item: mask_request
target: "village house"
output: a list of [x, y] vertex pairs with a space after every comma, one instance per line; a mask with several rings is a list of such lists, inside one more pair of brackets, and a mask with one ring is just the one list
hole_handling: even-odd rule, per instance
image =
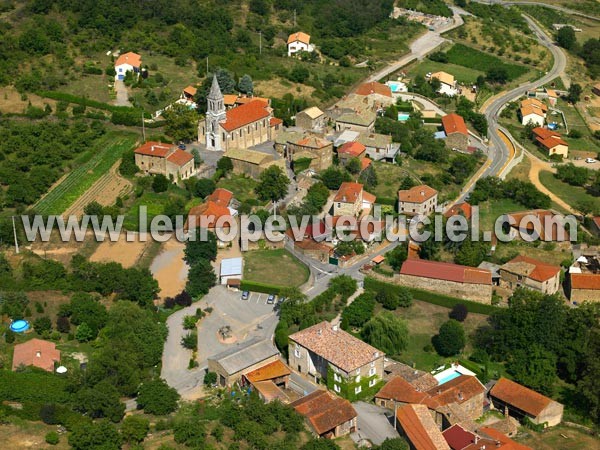
[[492, 295], [492, 280], [490, 271], [456, 264], [434, 261], [415, 259], [407, 259], [402, 265], [398, 276], [393, 280], [401, 285], [440, 293], [441, 294], [486, 304], [490, 304]]
[[559, 96], [555, 90], [553, 89], [548, 88], [544, 88], [548, 101], [549, 105], [553, 107], [555, 107], [557, 103]]
[[14, 346], [12, 365], [12, 370], [15, 371], [22, 367], [33, 366], [49, 372], [54, 372], [55, 364], [60, 362], [61, 352], [56, 349], [56, 344], [45, 340], [35, 338], [25, 342]]
[[304, 134], [298, 135], [293, 133], [284, 146], [284, 155], [288, 161], [296, 161], [302, 159], [311, 159], [308, 168], [318, 171], [324, 170], [331, 166], [333, 162], [333, 143], [314, 134]]
[[333, 439], [357, 431], [357, 413], [349, 401], [335, 396], [328, 392], [323, 390], [317, 390], [291, 403], [292, 407], [305, 418], [310, 427], [317, 436]]
[[453, 75], [443, 71], [439, 71], [431, 74], [431, 79], [436, 79], [440, 81], [440, 87], [437, 92], [451, 97], [455, 96], [458, 93], [456, 80]]
[[350, 112], [340, 115], [336, 120], [336, 131], [350, 130], [362, 133], [370, 133], [373, 131], [376, 117], [376, 113], [370, 110], [366, 110], [359, 113], [357, 112]]
[[542, 424], [546, 426], [554, 426], [559, 424], [562, 420], [564, 406], [557, 402], [520, 384], [505, 378], [500, 378], [490, 391], [489, 395], [494, 407], [507, 415], [509, 414], [517, 419], [521, 419], [527, 416], [534, 424]]
[[314, 51], [314, 46], [310, 42], [311, 36], [306, 33], [302, 32], [297, 32], [289, 35], [287, 42], [288, 56], [289, 57], [297, 53], [304, 52], [309, 52], [309, 53]]
[[358, 142], [365, 146], [366, 150], [366, 155], [371, 159], [375, 161], [386, 160], [390, 162], [394, 162], [400, 149], [400, 143], [392, 143], [392, 137], [389, 135], [374, 133], [360, 133], [356, 140]]
[[579, 304], [587, 301], [592, 302], [600, 302], [600, 273], [569, 273], [568, 278], [567, 289], [570, 301]]
[[525, 287], [546, 294], [554, 294], [560, 289], [560, 280], [561, 268], [529, 257], [524, 255], [519, 255], [503, 265], [499, 268], [500, 280], [500, 287], [504, 287], [512, 291], [519, 287]]
[[442, 117], [442, 125], [445, 135], [446, 133], [445, 143], [446, 147], [463, 152], [467, 151], [469, 144], [469, 133], [463, 118], [459, 115], [455, 113], [452, 113]]
[[347, 142], [337, 149], [337, 153], [340, 164], [345, 165], [353, 158], [363, 159], [366, 155], [366, 147], [362, 144], [358, 142]]
[[243, 376], [261, 367], [279, 360], [279, 353], [272, 343], [265, 339], [253, 338], [247, 341], [233, 345], [232, 347], [214, 356], [208, 358], [208, 371], [217, 373], [217, 384], [222, 387], [231, 387], [236, 383], [241, 382]]
[[494, 428], [488, 427], [481, 427], [475, 432], [467, 430], [459, 424], [456, 424], [442, 432], [445, 439], [451, 450], [480, 450], [484, 449], [505, 450], [532, 450], [531, 448], [517, 443], [499, 431]]
[[[237, 214], [237, 210], [231, 206], [233, 199], [233, 193], [223, 188], [217, 188], [213, 193], [207, 196], [204, 203], [191, 208], [188, 214], [188, 217], [184, 226], [184, 231], [189, 232], [199, 228], [204, 228], [211, 232], [216, 233], [220, 231], [228, 234], [229, 229], [234, 218]], [[220, 248], [226, 246], [228, 243], [220, 241], [217, 237], [217, 244]]]
[[333, 249], [333, 246], [322, 241], [317, 241], [313, 236], [306, 232], [299, 240], [295, 240], [292, 230], [288, 228], [285, 233], [285, 240], [290, 243], [294, 250], [304, 255], [322, 262], [326, 264], [329, 260], [329, 257]]
[[509, 235], [513, 238], [521, 239], [525, 236], [528, 239], [537, 239], [549, 242], [565, 242], [570, 240], [570, 232], [576, 225], [574, 220], [556, 213], [550, 210], [537, 209], [537, 210], [520, 211], [507, 214], [508, 223], [510, 227]]
[[358, 395], [364, 390], [374, 387], [383, 376], [384, 360], [384, 353], [325, 320], [306, 329], [297, 332], [289, 336], [289, 365], [300, 373], [310, 376], [315, 382], [324, 381], [331, 390], [344, 397], [350, 397]]
[[401, 435], [406, 438], [409, 443], [411, 450], [450, 450], [450, 449], [439, 428], [430, 414], [427, 406], [419, 404], [409, 404], [399, 408], [396, 412], [396, 428]]
[[324, 130], [327, 123], [327, 117], [324, 112], [317, 107], [313, 106], [299, 112], [295, 116], [295, 125], [305, 130], [320, 132]]
[[178, 148], [174, 145], [170, 144], [164, 144], [159, 142], [149, 141], [137, 148], [134, 152], [136, 166], [144, 173], [149, 174], [161, 174], [174, 181], [188, 179], [196, 173], [193, 155]]
[[548, 156], [557, 155], [567, 158], [569, 148], [567, 143], [561, 137], [560, 133], [541, 127], [535, 127], [532, 131], [537, 143], [548, 155]]
[[115, 80], [124, 80], [127, 72], [132, 72], [137, 75], [140, 73], [142, 64], [140, 55], [132, 52], [126, 52], [128, 53], [121, 54], [116, 60], [114, 64], [115, 74]]
[[452, 218], [451, 217], [460, 215], [466, 218], [467, 221], [470, 221], [472, 214], [472, 208], [470, 204], [466, 202], [462, 202], [453, 205], [443, 214], [446, 219]]
[[437, 206], [438, 192], [434, 189], [426, 185], [419, 185], [407, 190], [399, 190], [398, 195], [398, 210], [399, 214], [404, 214], [408, 216], [416, 216], [420, 215], [425, 216], [434, 212]]
[[539, 127], [543, 127], [547, 112], [547, 106], [539, 100], [535, 98], [527, 98], [522, 100], [520, 104], [519, 115], [522, 125], [527, 125], [531, 123]]
[[360, 96], [369, 97], [369, 102], [374, 106], [379, 109], [392, 105], [395, 101], [390, 87], [384, 84], [376, 82], [367, 82], [362, 84], [355, 90], [354, 94]]
[[205, 119], [200, 121], [198, 127], [198, 142], [204, 142], [208, 150], [225, 151], [232, 149], [245, 149], [274, 139], [282, 122], [272, 116], [272, 109], [265, 100], [249, 97], [248, 101], [236, 107], [226, 109], [223, 95], [215, 74], [207, 100], [207, 110]]
[[343, 182], [337, 192], [333, 200], [333, 216], [358, 216], [362, 214], [368, 214], [371, 210], [376, 200], [374, 195], [364, 191], [362, 184], [354, 182]]
[[183, 100], [186, 100], [190, 102], [194, 102], [196, 97], [197, 92], [197, 88], [191, 85], [189, 85], [183, 89], [182, 93], [180, 98]]

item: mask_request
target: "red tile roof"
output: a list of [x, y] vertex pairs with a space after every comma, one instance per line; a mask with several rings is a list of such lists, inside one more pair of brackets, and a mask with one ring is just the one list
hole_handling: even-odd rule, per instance
[[167, 157], [168, 161], [181, 167], [189, 162], [194, 159], [193, 155], [184, 151], [179, 149], [175, 149], [173, 153]]
[[151, 156], [166, 157], [174, 146], [171, 144], [166, 144], [159, 142], [154, 141], [150, 141], [143, 144], [134, 151], [136, 153]]
[[356, 94], [361, 95], [367, 96], [372, 94], [376, 94], [389, 97], [391, 98], [392, 96], [391, 88], [384, 84], [376, 82], [368, 82], [360, 85], [356, 90]]
[[426, 185], [419, 185], [407, 190], [399, 190], [398, 195], [399, 200], [403, 202], [418, 203], [422, 203], [428, 200], [438, 193], [436, 190]]
[[24, 343], [15, 345], [13, 354], [12, 369], [14, 372], [20, 365], [29, 366], [34, 366], [49, 372], [54, 372], [54, 362], [60, 362], [60, 351], [56, 349], [55, 343], [35, 338]]
[[365, 191], [363, 191], [363, 202], [367, 202], [371, 204], [374, 204], [376, 200], [377, 197], [375, 195]]
[[416, 405], [410, 404], [402, 407], [397, 410], [397, 420], [412, 445], [416, 450], [451, 450], [425, 405]]
[[270, 380], [281, 377], [289, 375], [291, 372], [289, 368], [280, 360], [275, 361], [270, 363], [246, 374], [245, 377], [251, 382], [256, 382]]
[[354, 203], [358, 200], [360, 195], [363, 190], [363, 185], [359, 183], [353, 182], [343, 182], [340, 187], [334, 199], [334, 202]]
[[305, 417], [311, 424], [317, 434], [322, 435], [347, 422], [357, 417], [357, 414], [349, 401], [335, 396], [332, 394], [323, 390], [318, 390], [290, 404], [297, 412]]
[[189, 95], [194, 96], [195, 96], [197, 92], [197, 88], [191, 85], [190, 85], [183, 89], [183, 92]]
[[235, 105], [236, 102], [238, 98], [238, 95], [236, 94], [224, 94], [223, 96], [225, 105], [230, 106]]
[[538, 416], [553, 400], [545, 396], [522, 385], [505, 378], [500, 378], [490, 391], [490, 395], [505, 403], [517, 408], [522, 411], [534, 417]]
[[600, 274], [589, 274], [591, 273], [581, 274], [574, 273], [570, 274], [571, 282], [571, 289], [600, 290]]
[[600, 228], [600, 216], [596, 216], [592, 218], [592, 220], [595, 225], [599, 230]]
[[311, 36], [306, 33], [302, 32], [297, 32], [289, 35], [287, 42], [287, 44], [290, 44], [297, 41], [304, 43], [308, 45], [310, 42], [310, 37]]
[[[524, 255], [519, 255], [502, 266], [501, 268], [510, 271], [518, 271], [523, 272], [523, 270], [519, 270], [519, 264], [526, 273], [527, 272], [526, 276], [536, 281], [543, 282], [552, 278], [558, 274], [561, 269], [559, 266], [551, 265]], [[530, 267], [523, 267], [524, 264]]]
[[306, 137], [295, 142], [296, 145], [306, 147], [317, 149], [320, 149], [331, 145], [331, 142], [313, 135], [311, 135]]
[[351, 142], [347, 142], [340, 147], [339, 147], [337, 151], [339, 155], [343, 154], [348, 155], [352, 157], [357, 157], [361, 155], [366, 151], [366, 147], [362, 144], [358, 142], [353, 141]]
[[455, 113], [452, 113], [442, 117], [442, 124], [446, 135], [450, 135], [452, 133], [460, 133], [468, 136], [468, 131], [463, 118], [459, 115]]
[[364, 158], [361, 158], [361, 170], [365, 170], [367, 168], [372, 164], [372, 160], [366, 157], [362, 157]]
[[[562, 227], [564, 234], [564, 240], [569, 240], [569, 233], [564, 225], [561, 225], [561, 220], [556, 220], [556, 224], [552, 224], [552, 221], [557, 214], [549, 210], [538, 209], [538, 210], [521, 211], [508, 214], [514, 221], [514, 225], [511, 225], [512, 228], [521, 229], [520, 225], [526, 216], [531, 216], [531, 219], [535, 219], [539, 220], [540, 226], [539, 232], [541, 240], [545, 240], [558, 241], [558, 230]], [[535, 226], [532, 220], [528, 220], [523, 230], [535, 231]], [[548, 225], [551, 225], [549, 232], [547, 232], [546, 221], [548, 221]]]
[[205, 222], [205, 227], [209, 229], [214, 229], [217, 224], [217, 221], [222, 217], [232, 218], [231, 213], [227, 207], [211, 201], [208, 201], [203, 204], [191, 208], [188, 214], [188, 219], [184, 227], [187, 231], [190, 216], [196, 216], [196, 221], [195, 226], [200, 227], [203, 219]]
[[466, 202], [462, 202], [454, 205], [448, 210], [444, 213], [444, 217], [449, 218], [458, 215], [462, 215], [468, 220], [472, 217], [472, 208], [470, 204]]
[[430, 397], [423, 402], [431, 408], [434, 409], [455, 403], [461, 404], [485, 392], [485, 388], [476, 377], [467, 375], [460, 375], [452, 380], [430, 389], [427, 393]]
[[272, 117], [270, 120], [270, 126], [273, 127], [279, 125], [281, 125], [283, 122], [283, 120], [278, 118]]
[[257, 100], [252, 100], [252, 101], [237, 107], [230, 109], [226, 111], [226, 120], [220, 124], [226, 131], [230, 132], [239, 128], [250, 124], [262, 119], [269, 117], [270, 114], [263, 101]]
[[459, 424], [456, 424], [442, 432], [443, 435], [446, 441], [452, 450], [462, 450], [475, 441], [475, 434], [462, 428]]
[[210, 195], [206, 197], [206, 201], [211, 201], [218, 204], [218, 205], [227, 207], [233, 198], [233, 193], [227, 189], [221, 188], [216, 188]]
[[128, 64], [132, 66], [138, 68], [141, 66], [141, 55], [131, 52], [127, 52], [119, 56], [115, 62], [115, 67], [124, 64]]
[[375, 398], [380, 398], [389, 400], [393, 400], [404, 403], [416, 403], [414, 404], [422, 403], [428, 397], [429, 397], [427, 393], [417, 391], [412, 385], [403, 378], [399, 376], [396, 376], [386, 383], [382, 388], [375, 396]]
[[489, 270], [481, 269], [465, 266], [449, 263], [425, 260], [417, 259], [407, 259], [401, 267], [400, 274], [442, 280], [471, 284], [481, 284], [492, 285], [491, 273]]
[[[495, 442], [495, 447], [487, 446], [485, 447], [490, 449], [494, 448], [497, 450], [533, 450], [532, 448], [518, 443], [514, 441], [499, 431], [493, 428], [489, 427], [482, 427], [477, 431], [492, 438]], [[476, 447], [474, 446], [469, 446], [464, 450], [477, 450], [481, 449], [481, 446]], [[500, 441], [500, 445], [496, 444]]]

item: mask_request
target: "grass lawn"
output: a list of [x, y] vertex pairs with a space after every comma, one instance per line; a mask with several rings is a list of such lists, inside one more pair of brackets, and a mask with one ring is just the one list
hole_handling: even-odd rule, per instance
[[526, 255], [531, 257], [551, 264], [558, 265], [563, 261], [571, 257], [571, 252], [567, 249], [560, 249], [555, 243], [549, 242], [540, 243], [537, 247], [534, 243], [529, 243], [519, 240], [515, 240], [507, 243], [498, 243], [494, 256], [494, 260], [501, 262], [507, 261], [518, 255]]
[[578, 204], [582, 201], [591, 201], [594, 205], [594, 211], [600, 211], [600, 198], [588, 194], [584, 188], [570, 185], [559, 180], [550, 172], [546, 171], [541, 171], [539, 176], [542, 183], [545, 186], [556, 195], [576, 209]]
[[597, 144], [598, 141], [593, 138], [587, 125], [578, 110], [573, 106], [559, 98], [557, 106], [565, 115], [567, 122], [569, 131], [576, 130], [582, 134], [582, 137], [577, 139], [569, 138], [567, 135], [562, 137], [568, 142], [570, 150], [575, 150], [590, 151], [596, 153], [600, 152], [600, 145]]
[[479, 205], [480, 222], [482, 230], [488, 230], [492, 231], [494, 228], [494, 224], [497, 219], [504, 214], [517, 211], [521, 211], [526, 209], [520, 204], [509, 199], [496, 199], [480, 203]]
[[524, 157], [520, 163], [511, 170], [507, 177], [508, 180], [513, 179], [524, 181], [529, 181], [529, 174], [531, 167], [531, 163], [530, 158]]
[[582, 431], [564, 426], [559, 425], [550, 429], [545, 430], [541, 433], [537, 433], [527, 429], [523, 434], [514, 439], [521, 443], [537, 450], [553, 450], [557, 449], [564, 450], [587, 450], [596, 448], [600, 448], [600, 440], [596, 437], [590, 435]]
[[[466, 347], [463, 355], [446, 358], [439, 356], [435, 351], [427, 352], [423, 348], [431, 343], [431, 338], [436, 335], [441, 325], [448, 320], [449, 309], [421, 301], [414, 301], [412, 306], [408, 308], [399, 308], [393, 313], [407, 322], [409, 334], [409, 342], [407, 350], [401, 353], [399, 360], [410, 365], [414, 364], [417, 369], [429, 371], [447, 362], [455, 361], [461, 357], [467, 357], [471, 350], [470, 345]], [[467, 337], [471, 334], [480, 326], [485, 324], [487, 316], [469, 313], [468, 317], [463, 323]]]
[[271, 250], [255, 250], [244, 253], [244, 280], [281, 286], [292, 287], [300, 286], [308, 279], [309, 273], [309, 269], [302, 263], [285, 249], [275, 249]]
[[506, 69], [509, 80], [516, 80], [530, 71], [528, 66], [506, 62], [500, 58], [490, 54], [482, 52], [471, 47], [461, 44], [454, 44], [446, 53], [448, 57], [449, 63], [486, 72], [490, 69], [500, 67]]
[[227, 178], [223, 178], [217, 183], [217, 187], [225, 188], [233, 192], [235, 198], [241, 202], [244, 202], [250, 199], [256, 199], [256, 194], [254, 193], [254, 189], [258, 183], [257, 181], [249, 177], [242, 175], [232, 175]]
[[[186, 194], [182, 189], [172, 184], [167, 192], [160, 193], [156, 193], [152, 191], [146, 191], [139, 197], [134, 199], [132, 203], [128, 207], [123, 224], [124, 228], [131, 231], [139, 231], [139, 225], [140, 207], [144, 206], [147, 210], [147, 229], [149, 229], [153, 217], [162, 214], [166, 205], [170, 198], [177, 197], [182, 197]], [[186, 213], [190, 208], [186, 207]]]
[[389, 198], [396, 199], [399, 186], [402, 178], [408, 175], [414, 176], [414, 174], [404, 166], [400, 166], [396, 164], [381, 162], [374, 162], [374, 167], [377, 175], [378, 185], [369, 191], [379, 198]]
[[446, 64], [425, 59], [423, 62], [417, 64], [408, 69], [408, 72], [412, 78], [419, 75], [424, 76], [429, 72], [444, 71], [451, 74], [460, 82], [466, 84], [471, 84], [475, 82], [478, 76], [485, 75], [485, 72], [483, 71], [454, 64]]
[[131, 149], [139, 137], [135, 133], [111, 131], [96, 142], [94, 146], [81, 158], [74, 164], [76, 168], [70, 172], [67, 177], [34, 206], [35, 210], [41, 214], [61, 214], [92, 186], [102, 175], [106, 173], [121, 156], [125, 150]]

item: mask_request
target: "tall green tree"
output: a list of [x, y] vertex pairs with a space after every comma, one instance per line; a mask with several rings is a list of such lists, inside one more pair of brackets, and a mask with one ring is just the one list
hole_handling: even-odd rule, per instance
[[164, 110], [162, 116], [166, 122], [165, 127], [166, 134], [172, 138], [176, 142], [189, 142], [195, 140], [198, 134], [198, 126], [199, 116], [195, 109], [191, 109], [185, 105], [175, 103], [169, 108]]
[[214, 270], [209, 261], [205, 260], [200, 260], [191, 267], [188, 276], [188, 280], [186, 284], [186, 290], [193, 297], [198, 297], [208, 293], [209, 289], [214, 286], [217, 280]]
[[238, 89], [241, 93], [249, 95], [250, 95], [254, 92], [253, 81], [249, 74], [245, 74], [240, 80], [238, 84]]
[[558, 45], [568, 50], [572, 50], [576, 47], [577, 43], [577, 39], [576, 38], [574, 29], [570, 26], [563, 26], [557, 33], [557, 41]]
[[554, 391], [554, 387], [556, 380], [556, 365], [557, 361], [556, 356], [539, 345], [534, 344], [526, 348], [514, 351], [510, 359], [507, 364], [507, 370], [514, 378], [518, 382], [525, 385], [538, 392], [551, 396]]
[[463, 327], [461, 323], [452, 319], [442, 324], [437, 335], [432, 338], [432, 342], [437, 352], [442, 356], [452, 356], [460, 353], [466, 344], [466, 339]]
[[361, 332], [361, 337], [368, 343], [389, 355], [398, 355], [406, 349], [408, 344], [408, 330], [406, 322], [389, 312], [382, 312], [368, 321], [365, 325]]
[[280, 167], [276, 166], [272, 166], [262, 172], [259, 178], [259, 182], [255, 189], [255, 191], [261, 200], [266, 200], [277, 201], [285, 197], [290, 181], [288, 177], [284, 173]]
[[206, 232], [207, 238], [206, 240], [201, 239], [201, 229], [196, 229], [196, 239], [186, 241], [184, 252], [184, 259], [188, 265], [192, 266], [201, 261], [215, 261], [217, 254], [217, 248], [216, 237], [213, 232]]
[[145, 382], [140, 386], [136, 401], [139, 407], [147, 414], [161, 415], [165, 415], [175, 411], [180, 397], [176, 390], [168, 385], [163, 379], [155, 379], [150, 381]]

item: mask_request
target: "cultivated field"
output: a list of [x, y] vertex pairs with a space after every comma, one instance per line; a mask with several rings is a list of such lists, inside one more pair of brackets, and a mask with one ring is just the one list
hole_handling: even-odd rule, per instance
[[41, 214], [62, 214], [82, 196], [87, 190], [91, 188], [98, 179], [108, 172], [113, 165], [119, 160], [124, 151], [133, 147], [138, 137], [137, 134], [112, 131], [103, 136], [78, 162], [78, 166], [34, 206], [35, 210]]

